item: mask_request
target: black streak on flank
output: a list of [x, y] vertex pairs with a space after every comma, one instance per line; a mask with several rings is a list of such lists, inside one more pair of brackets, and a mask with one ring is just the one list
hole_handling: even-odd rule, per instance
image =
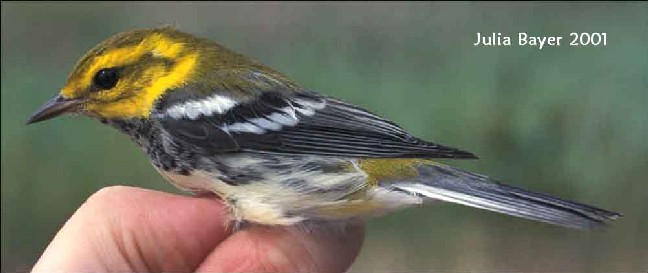
[[245, 168], [241, 170], [235, 170], [227, 167], [221, 164], [216, 167], [220, 173], [219, 179], [226, 183], [230, 185], [241, 185], [250, 183], [254, 181], [259, 181], [264, 179], [261, 173], [255, 170], [249, 168]]

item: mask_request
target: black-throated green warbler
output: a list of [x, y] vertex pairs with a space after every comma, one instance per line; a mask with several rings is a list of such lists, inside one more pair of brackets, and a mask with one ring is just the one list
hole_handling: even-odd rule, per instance
[[60, 94], [47, 103], [30, 118], [28, 123], [38, 122], [66, 113], [78, 113], [96, 118], [129, 135], [146, 153], [157, 170], [174, 185], [185, 190], [216, 193], [231, 209], [234, 220], [273, 225], [289, 225], [309, 220], [341, 220], [377, 214], [437, 200], [451, 202], [563, 226], [581, 228], [596, 226], [616, 218], [619, 214], [494, 182], [485, 177], [433, 162], [432, 158], [476, 158], [472, 153], [428, 142], [412, 136], [394, 123], [351, 104], [306, 89], [278, 72], [216, 43], [169, 28], [130, 31], [113, 36], [92, 49], [76, 64]]

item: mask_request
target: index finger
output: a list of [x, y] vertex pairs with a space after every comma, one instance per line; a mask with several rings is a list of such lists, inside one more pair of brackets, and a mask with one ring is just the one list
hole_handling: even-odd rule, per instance
[[212, 250], [231, 233], [227, 228], [228, 216], [227, 209], [216, 198], [199, 198], [183, 196], [131, 187], [114, 186], [102, 189], [87, 200], [74, 214], [57, 234], [35, 266], [32, 272], [136, 272], [167, 271], [188, 272], [193, 271]]

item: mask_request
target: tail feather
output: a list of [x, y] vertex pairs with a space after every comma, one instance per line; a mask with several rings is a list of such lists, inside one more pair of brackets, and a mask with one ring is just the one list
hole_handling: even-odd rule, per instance
[[392, 188], [429, 198], [488, 210], [528, 219], [573, 228], [590, 228], [602, 225], [621, 216], [619, 213], [608, 211], [587, 205], [561, 199], [545, 194], [533, 192], [489, 180], [487, 177], [471, 173], [447, 166], [436, 164], [434, 165], [422, 165], [418, 168], [419, 174], [418, 181], [395, 183], [388, 185]]

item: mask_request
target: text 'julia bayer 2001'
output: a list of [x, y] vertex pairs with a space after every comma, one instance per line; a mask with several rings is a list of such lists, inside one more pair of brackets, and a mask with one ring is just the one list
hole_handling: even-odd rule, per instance
[[[564, 42], [562, 36], [534, 36], [524, 32], [519, 32], [516, 37], [517, 41], [516, 45], [523, 46], [534, 47], [541, 50], [546, 47], [558, 47], [566, 43]], [[569, 34], [569, 46], [579, 46], [583, 47], [588, 46], [607, 46], [607, 33], [579, 33], [573, 32]], [[511, 37], [498, 33], [484, 34], [477, 32], [473, 46], [486, 47], [509, 46], [513, 45]]]

